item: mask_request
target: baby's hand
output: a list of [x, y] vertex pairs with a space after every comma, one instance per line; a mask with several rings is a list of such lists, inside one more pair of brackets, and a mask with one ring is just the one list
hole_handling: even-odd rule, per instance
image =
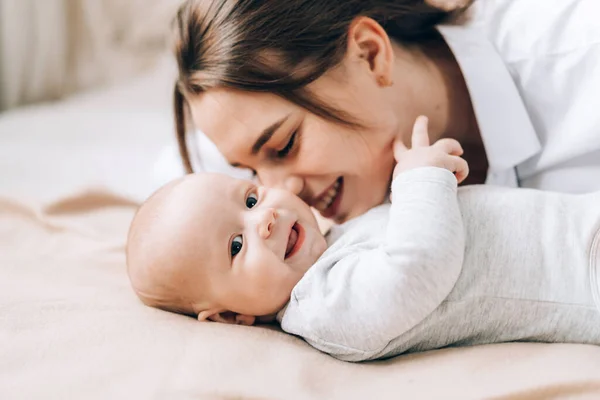
[[467, 176], [469, 171], [467, 162], [461, 157], [463, 150], [459, 142], [453, 139], [445, 138], [439, 140], [432, 145], [429, 144], [428, 127], [428, 119], [424, 116], [419, 116], [415, 122], [412, 135], [412, 146], [409, 150], [398, 138], [394, 144], [394, 156], [397, 163], [393, 173], [394, 178], [401, 172], [416, 168], [430, 166], [444, 168], [455, 174], [458, 183], [462, 182]]

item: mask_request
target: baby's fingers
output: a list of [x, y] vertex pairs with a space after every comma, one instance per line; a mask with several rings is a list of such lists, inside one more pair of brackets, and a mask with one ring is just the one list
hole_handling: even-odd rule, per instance
[[464, 153], [462, 147], [459, 142], [454, 139], [444, 138], [437, 141], [433, 146], [439, 149], [447, 154], [455, 156], [460, 156]]
[[469, 167], [467, 162], [463, 158], [456, 156], [451, 156], [452, 160], [454, 173], [458, 183], [463, 182], [467, 177], [469, 173]]
[[421, 147], [427, 147], [430, 145], [428, 133], [428, 118], [425, 116], [419, 116], [416, 120], [413, 127], [412, 138], [412, 148]]

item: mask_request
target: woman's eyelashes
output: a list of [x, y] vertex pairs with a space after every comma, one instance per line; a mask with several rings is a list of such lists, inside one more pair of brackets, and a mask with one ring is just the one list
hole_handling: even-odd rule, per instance
[[294, 148], [294, 147], [298, 133], [298, 129], [294, 131], [284, 148], [278, 150], [276, 154], [277, 158], [281, 159], [287, 157], [289, 154]]

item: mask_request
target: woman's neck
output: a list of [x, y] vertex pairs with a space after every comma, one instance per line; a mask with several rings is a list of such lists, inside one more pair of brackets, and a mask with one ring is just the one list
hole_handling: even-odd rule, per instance
[[423, 80], [428, 87], [423, 92], [423, 97], [419, 103], [430, 119], [431, 135], [431, 140], [434, 141], [442, 137], [450, 137], [458, 140], [462, 143], [481, 140], [473, 107], [463, 74], [451, 50], [441, 36], [422, 50], [421, 55]]
[[[427, 115], [429, 119], [430, 139], [432, 143], [442, 137], [454, 138], [460, 142], [464, 151], [463, 157], [469, 164], [471, 173], [464, 183], [469, 184], [483, 183], [486, 178], [488, 167], [487, 157], [466, 83], [458, 63], [443, 39], [440, 35], [437, 40], [423, 50], [418, 51], [412, 61], [414, 90], [412, 91], [416, 116], [422, 114]], [[408, 68], [410, 64], [399, 65], [398, 69]], [[399, 110], [400, 115], [406, 114], [406, 110]]]

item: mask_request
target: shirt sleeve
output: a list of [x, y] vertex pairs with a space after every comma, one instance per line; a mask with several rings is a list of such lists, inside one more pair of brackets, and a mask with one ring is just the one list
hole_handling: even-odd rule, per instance
[[293, 295], [286, 313], [293, 313], [285, 317], [282, 323], [284, 330], [302, 336], [315, 347], [338, 358], [350, 361], [359, 361], [371, 358], [396, 338], [413, 328], [439, 306], [453, 288], [462, 268], [465, 235], [457, 197], [457, 183], [453, 174], [445, 169], [426, 167], [403, 172], [392, 183], [393, 196], [385, 238], [379, 245], [369, 248], [346, 249], [347, 253], [323, 273], [314, 274], [306, 292]]

